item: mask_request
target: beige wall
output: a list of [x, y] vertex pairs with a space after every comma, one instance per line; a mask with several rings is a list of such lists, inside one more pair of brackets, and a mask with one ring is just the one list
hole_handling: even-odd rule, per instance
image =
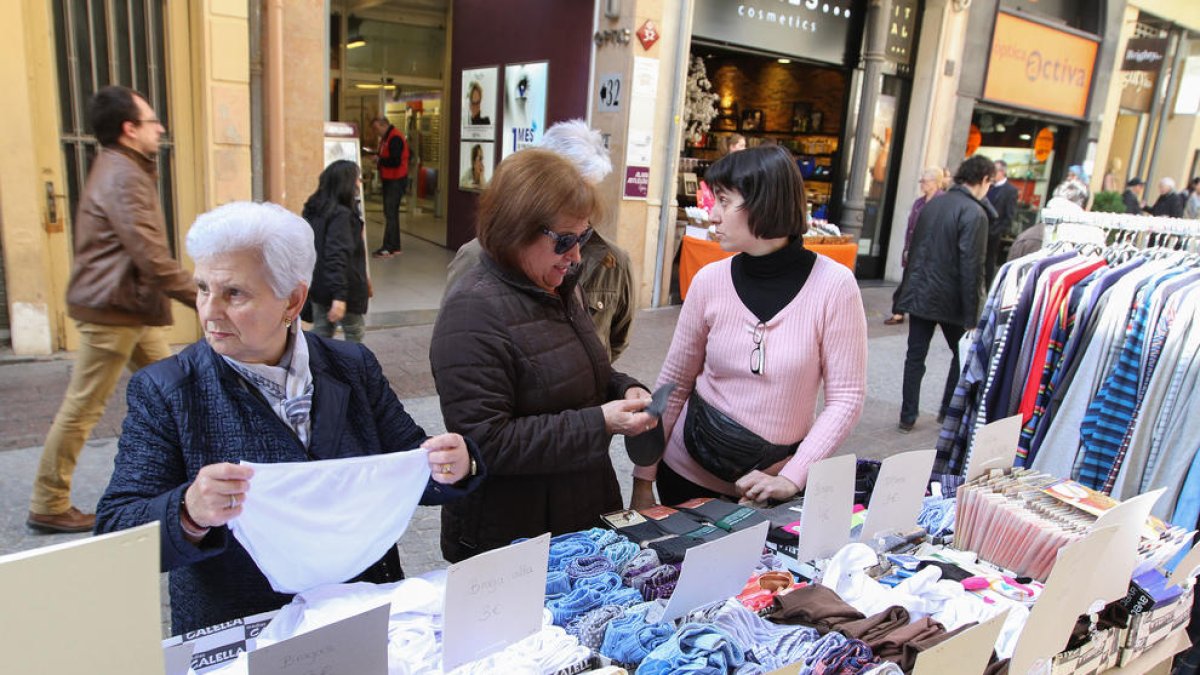
[[[1122, 87], [1121, 70], [1125, 48], [1128, 41], [1133, 35], [1136, 27], [1138, 10], [1131, 6], [1127, 6], [1125, 12], [1120, 33], [1113, 75], [1109, 80], [1109, 89], [1104, 100], [1103, 123], [1097, 144], [1095, 166], [1092, 172], [1090, 188], [1093, 194], [1103, 189], [1104, 176], [1111, 167], [1115, 140], [1119, 144], [1116, 148], [1116, 153], [1123, 154], [1128, 152], [1131, 142], [1122, 135], [1118, 137], [1116, 129], [1119, 116]], [[1119, 189], [1123, 190], [1125, 181], [1129, 175], [1131, 164], [1131, 158], [1121, 158], [1123, 167], [1120, 173], [1114, 172]]]
[[60, 286], [54, 279], [48, 233], [47, 212], [44, 199], [38, 199], [45, 176], [39, 167], [45, 167], [39, 160], [36, 120], [48, 115], [54, 120], [54, 111], [46, 109], [39, 96], [37, 75], [46, 69], [48, 45], [44, 40], [32, 39], [37, 35], [45, 35], [48, 21], [45, 3], [25, 1], [0, 3], [0, 23], [10, 27], [3, 57], [0, 61], [0, 91], [5, 91], [5, 104], [0, 107], [0, 123], [6, 131], [0, 138], [0, 235], [3, 239], [7, 293], [10, 306], [11, 338], [14, 351], [20, 354], [48, 354], [58, 346], [59, 319], [62, 309]]
[[633, 34], [649, 19], [658, 27], [661, 38], [647, 51], [633, 35], [628, 45], [606, 44], [595, 49], [592, 89], [600, 75], [622, 73], [626, 93], [630, 93], [635, 56], [658, 59], [658, 94], [654, 112], [653, 137], [648, 200], [623, 199], [630, 107], [630, 97], [626, 96], [618, 112], [599, 112], [594, 91], [589, 112], [591, 125], [609, 135], [613, 172], [600, 186], [601, 196], [611, 216], [599, 230], [628, 253], [632, 263], [637, 305], [644, 308], [653, 304], [654, 272], [656, 268], [660, 218], [663, 208], [671, 209], [668, 246], [663, 272], [663, 300], [669, 288], [670, 262], [674, 248], [674, 190], [664, 206], [664, 181], [674, 184], [677, 157], [668, 157], [670, 136], [679, 132], [672, 113], [678, 102], [673, 101], [675, 79], [686, 73], [687, 61], [677, 63], [676, 56], [679, 40], [690, 40], [690, 25], [679, 25], [680, 6], [685, 0], [641, 0], [622, 4], [620, 18], [614, 21], [604, 17], [602, 3], [598, 3], [597, 30], [629, 29]]
[[[323, 125], [327, 115], [325, 104], [328, 81], [325, 57], [327, 53], [325, 0], [288, 0], [284, 6], [284, 78], [286, 95], [284, 112], [285, 128], [285, 193], [284, 206], [297, 213], [301, 212], [304, 201], [316, 189], [318, 176], [324, 167], [323, 142]], [[264, 129], [265, 138], [270, 139], [272, 129]]]
[[[56, 57], [52, 40], [32, 40], [29, 36], [54, 34], [48, 3], [38, 0], [0, 3], [0, 22], [12, 27], [0, 67], [0, 85], [6, 93], [5, 105], [0, 107], [0, 122], [9, 131], [0, 138], [0, 236], [3, 240], [13, 346], [17, 354], [45, 354], [60, 348], [74, 349], [78, 341], [65, 312], [65, 290], [70, 277], [69, 226], [59, 138]], [[173, 143], [178, 249], [196, 215], [227, 201], [251, 198], [247, 3], [243, 0], [190, 0], [166, 3], [166, 63]], [[175, 325], [171, 337], [174, 342], [191, 342], [201, 335], [194, 312], [173, 302]], [[45, 183], [53, 184], [58, 219], [49, 222]]]
[[1134, 0], [1130, 5], [1163, 18], [1169, 19], [1194, 31], [1200, 31], [1200, 3], [1195, 0]]

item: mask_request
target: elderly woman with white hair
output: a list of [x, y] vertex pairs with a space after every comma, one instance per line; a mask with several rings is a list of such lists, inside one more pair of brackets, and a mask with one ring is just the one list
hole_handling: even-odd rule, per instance
[[[156, 520], [161, 523], [161, 566], [169, 573], [173, 631], [177, 634], [279, 607], [291, 599], [276, 592], [226, 525], [238, 516], [253, 481], [253, 471], [239, 462], [275, 463], [351, 457], [427, 448], [432, 475], [420, 500], [426, 504], [447, 503], [473, 490], [483, 477], [476, 450], [455, 433], [429, 437], [405, 412], [372, 353], [360, 344], [334, 341], [303, 332], [297, 319], [307, 294], [315, 260], [312, 228], [301, 218], [274, 204], [231, 203], [199, 217], [187, 236], [187, 250], [196, 263], [197, 309], [205, 337], [176, 355], [137, 372], [127, 387], [128, 408], [111, 481], [98, 506], [96, 533], [126, 529]], [[353, 580], [381, 583], [404, 577], [394, 548]]]

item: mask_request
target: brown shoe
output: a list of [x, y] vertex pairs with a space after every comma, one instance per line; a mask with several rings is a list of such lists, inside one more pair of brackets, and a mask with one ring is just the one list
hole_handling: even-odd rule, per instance
[[41, 533], [74, 533], [89, 532], [93, 530], [95, 522], [95, 515], [82, 512], [72, 505], [69, 510], [61, 514], [49, 515], [43, 515], [29, 512], [26, 523], [28, 527]]

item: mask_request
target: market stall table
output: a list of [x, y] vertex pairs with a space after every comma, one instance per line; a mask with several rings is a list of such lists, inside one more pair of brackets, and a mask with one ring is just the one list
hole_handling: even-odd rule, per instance
[[[717, 242], [686, 236], [682, 238], [679, 268], [679, 283], [681, 299], [686, 297], [691, 281], [700, 268], [712, 262], [732, 256], [731, 252], [724, 251]], [[837, 244], [815, 244], [806, 241], [804, 245], [807, 249], [830, 258], [854, 271], [858, 248], [855, 243]]]

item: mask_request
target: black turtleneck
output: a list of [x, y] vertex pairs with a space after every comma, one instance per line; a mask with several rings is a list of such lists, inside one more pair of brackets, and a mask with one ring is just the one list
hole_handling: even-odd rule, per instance
[[734, 256], [731, 263], [732, 280], [739, 299], [760, 321], [767, 322], [792, 301], [803, 287], [816, 261], [816, 254], [804, 248], [802, 239], [798, 237], [779, 250], [762, 256], [753, 256], [743, 253]]

